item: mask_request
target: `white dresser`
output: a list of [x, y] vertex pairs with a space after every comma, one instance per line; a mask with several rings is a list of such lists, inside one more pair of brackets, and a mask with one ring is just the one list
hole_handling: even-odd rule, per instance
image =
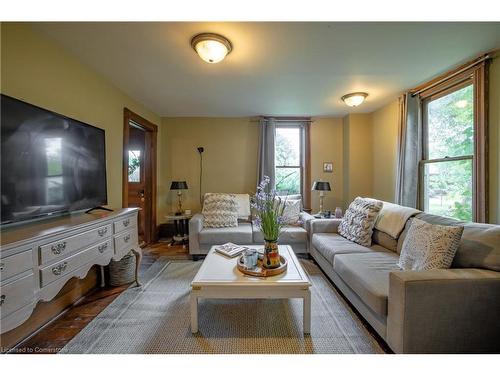
[[139, 286], [137, 275], [141, 257], [141, 252], [138, 242], [137, 208], [126, 208], [111, 212], [97, 211], [88, 214], [79, 213], [11, 227], [1, 232], [0, 263], [0, 333], [4, 333], [18, 326], [28, 319], [39, 301], [49, 301], [55, 297], [69, 279], [76, 277], [83, 279], [93, 265], [105, 266], [112, 260], [119, 260], [131, 251], [136, 255], [136, 281]]

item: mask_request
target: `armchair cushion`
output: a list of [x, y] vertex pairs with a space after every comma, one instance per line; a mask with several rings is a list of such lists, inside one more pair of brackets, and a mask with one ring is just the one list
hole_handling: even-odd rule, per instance
[[240, 223], [235, 227], [213, 228], [205, 228], [199, 232], [199, 240], [200, 244], [223, 244], [227, 242], [232, 242], [238, 244], [252, 244], [252, 227], [251, 223]]
[[[301, 226], [296, 226], [288, 225], [285, 226], [281, 235], [279, 239], [279, 244], [284, 244], [307, 243], [307, 231]], [[253, 243], [259, 243], [264, 244], [264, 239], [262, 233], [258, 227], [254, 225], [253, 230]]]

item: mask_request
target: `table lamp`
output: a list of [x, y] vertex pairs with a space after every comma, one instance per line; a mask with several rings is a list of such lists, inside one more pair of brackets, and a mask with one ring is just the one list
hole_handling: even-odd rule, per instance
[[187, 190], [188, 188], [186, 181], [172, 181], [171, 183], [170, 190], [177, 190], [177, 194], [178, 200], [176, 215], [181, 215], [183, 214], [182, 203], [182, 190]]
[[331, 188], [329, 182], [318, 181], [314, 181], [312, 188], [313, 191], [320, 191], [320, 197], [319, 195], [320, 203], [319, 211], [318, 215], [323, 213], [323, 203], [325, 191], [331, 191]]

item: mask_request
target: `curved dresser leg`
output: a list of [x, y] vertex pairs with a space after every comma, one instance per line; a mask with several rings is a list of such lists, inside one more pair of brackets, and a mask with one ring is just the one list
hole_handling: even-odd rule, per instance
[[139, 271], [139, 267], [142, 259], [142, 251], [140, 247], [134, 247], [136, 248], [132, 248], [131, 252], [132, 251], [136, 258], [135, 277], [136, 284], [137, 286], [141, 286], [138, 275]]
[[101, 285], [100, 283], [101, 288], [104, 288], [105, 286], [105, 275], [104, 266], [100, 266], [100, 277]]

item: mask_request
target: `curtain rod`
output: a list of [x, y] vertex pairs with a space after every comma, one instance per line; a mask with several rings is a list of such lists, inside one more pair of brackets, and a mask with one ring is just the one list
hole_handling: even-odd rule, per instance
[[442, 78], [435, 82], [416, 91], [411, 93], [411, 96], [415, 96], [425, 91], [438, 85], [447, 80], [456, 76], [473, 67], [490, 58], [491, 57], [489, 53], [469, 64], [455, 72]]
[[[286, 123], [295, 122], [307, 122], [311, 123], [315, 121], [316, 120], [308, 119], [302, 119], [294, 118], [290, 119], [282, 118], [275, 118], [274, 121], [277, 122], [288, 122]], [[271, 119], [267, 117], [262, 117], [260, 118], [252, 119], [249, 121], [253, 122], [257, 122], [263, 120], [261, 119], [267, 120]]]

